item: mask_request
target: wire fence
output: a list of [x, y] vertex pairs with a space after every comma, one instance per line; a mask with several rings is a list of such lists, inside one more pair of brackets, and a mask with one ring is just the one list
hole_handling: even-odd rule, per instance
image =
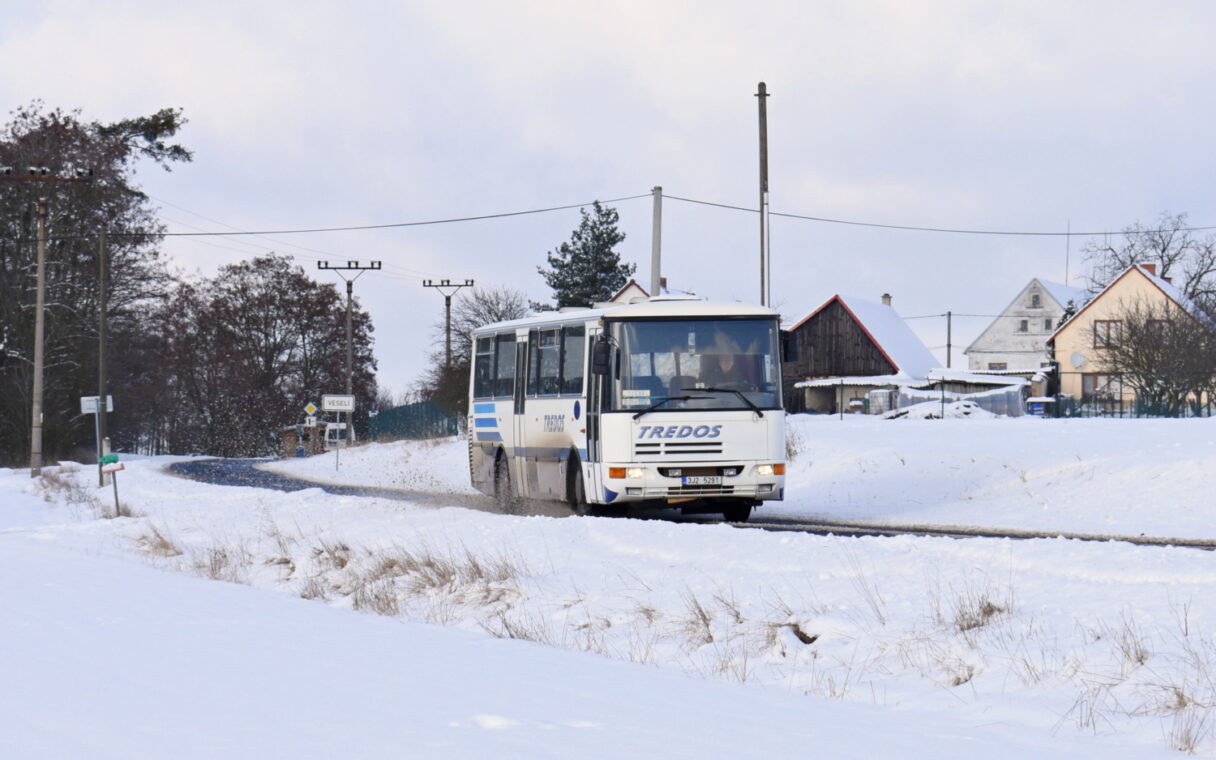
[[1197, 417], [1211, 417], [1216, 409], [1216, 399], [1213, 394], [1216, 384], [1212, 373], [1160, 371], [1137, 382], [1118, 373], [1059, 372], [1059, 393], [1030, 403], [1031, 412], [1056, 417], [1170, 418]]
[[430, 400], [404, 405], [383, 411], [369, 420], [369, 437], [373, 440], [421, 439], [453, 436], [459, 433], [460, 416], [447, 413]]

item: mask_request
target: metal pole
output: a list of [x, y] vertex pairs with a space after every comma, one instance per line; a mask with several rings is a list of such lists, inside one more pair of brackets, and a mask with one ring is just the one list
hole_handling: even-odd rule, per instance
[[653, 199], [652, 228], [652, 251], [650, 287], [650, 296], [655, 297], [661, 295], [661, 224], [662, 202], [662, 186], [656, 186], [652, 189]]
[[31, 477], [40, 475], [43, 461], [43, 385], [45, 320], [44, 315], [45, 291], [45, 277], [46, 233], [48, 198], [40, 197], [37, 202], [37, 242], [35, 335], [32, 402], [31, 455]]
[[768, 306], [770, 302], [770, 277], [768, 243], [768, 207], [769, 195], [768, 172], [767, 119], [766, 103], [768, 95], [765, 82], [760, 82], [758, 86], [759, 113], [760, 163], [760, 294], [761, 305]]
[[106, 342], [108, 268], [106, 231], [102, 230], [98, 237], [99, 292], [98, 353], [98, 401], [96, 417], [97, 429], [98, 465], [99, 487], [104, 486], [105, 475], [101, 471], [101, 453], [102, 439], [107, 436], [106, 397], [106, 366], [107, 362], [106, 351]]

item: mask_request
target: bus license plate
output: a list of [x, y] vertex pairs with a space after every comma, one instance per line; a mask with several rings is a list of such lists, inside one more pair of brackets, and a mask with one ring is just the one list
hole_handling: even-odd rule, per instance
[[682, 485], [721, 485], [722, 481], [722, 476], [686, 476], [682, 478]]

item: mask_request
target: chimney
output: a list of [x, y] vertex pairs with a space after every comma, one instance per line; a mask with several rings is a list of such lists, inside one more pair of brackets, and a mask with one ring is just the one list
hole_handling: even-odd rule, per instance
[[1140, 265], [1143, 269], [1147, 271], [1150, 275], [1156, 276], [1156, 263], [1145, 263]]
[[892, 296], [888, 293], [884, 293], [881, 297], [882, 304], [885, 306], [891, 306], [892, 300]]

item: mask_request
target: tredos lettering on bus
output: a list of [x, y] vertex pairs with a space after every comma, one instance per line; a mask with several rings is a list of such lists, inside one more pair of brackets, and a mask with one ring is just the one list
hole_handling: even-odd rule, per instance
[[701, 425], [697, 426], [685, 425], [660, 426], [641, 426], [638, 435], [638, 439], [657, 438], [717, 438], [720, 434], [722, 425]]

